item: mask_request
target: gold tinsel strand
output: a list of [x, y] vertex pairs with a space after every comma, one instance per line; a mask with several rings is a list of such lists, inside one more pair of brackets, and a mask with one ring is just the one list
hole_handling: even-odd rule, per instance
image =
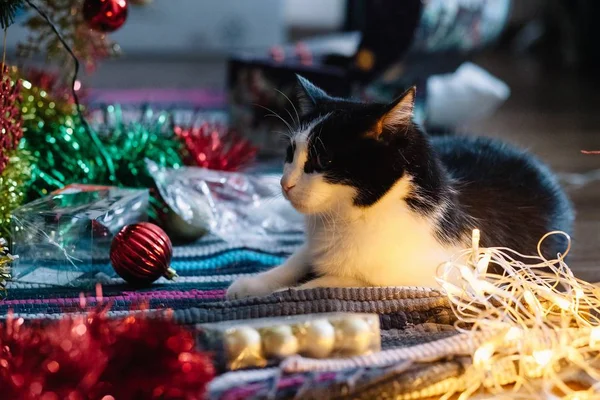
[[[11, 212], [24, 202], [26, 183], [31, 179], [31, 156], [26, 152], [22, 150], [16, 150], [10, 155], [8, 165], [0, 176], [0, 242], [0, 282], [0, 290], [4, 291], [6, 283], [10, 277], [10, 264], [14, 258], [7, 251], [5, 238], [10, 238], [11, 230]], [[1, 298], [3, 293], [0, 293]]]
[[0, 237], [0, 299], [3, 297], [6, 291], [6, 283], [10, 280], [11, 276], [10, 272], [10, 268], [11, 262], [16, 258], [9, 254], [6, 240]]
[[23, 77], [19, 69], [13, 66], [9, 71], [12, 81], [21, 80], [21, 113], [23, 121], [23, 126], [26, 131], [37, 130], [42, 130], [49, 124], [55, 123], [72, 127], [74, 124], [73, 118], [75, 111], [74, 105], [66, 101], [61, 101], [54, 99], [50, 93], [34, 85]]
[[10, 237], [10, 232], [11, 212], [21, 204], [25, 198], [25, 189], [26, 183], [31, 179], [31, 166], [32, 158], [30, 154], [23, 150], [16, 150], [10, 155], [8, 164], [6, 168], [0, 176], [0, 237], [6, 238]]

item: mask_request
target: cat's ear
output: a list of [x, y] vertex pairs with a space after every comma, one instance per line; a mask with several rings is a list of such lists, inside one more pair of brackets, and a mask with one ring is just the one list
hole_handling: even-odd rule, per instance
[[394, 101], [390, 103], [383, 114], [378, 120], [372, 132], [371, 136], [378, 137], [384, 132], [392, 132], [401, 131], [403, 126], [409, 125], [412, 121], [416, 91], [416, 87], [414, 86], [406, 91]]
[[317, 87], [308, 80], [300, 75], [296, 75], [297, 81], [297, 97], [300, 108], [301, 115], [307, 115], [314, 111], [319, 101], [328, 97], [327, 93], [321, 89]]

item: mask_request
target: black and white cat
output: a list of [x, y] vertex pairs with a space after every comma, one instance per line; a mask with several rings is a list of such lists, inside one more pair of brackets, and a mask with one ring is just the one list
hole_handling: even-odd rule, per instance
[[[297, 288], [371, 286], [436, 286], [436, 268], [458, 251], [470, 246], [472, 230], [478, 227], [482, 232], [481, 246], [506, 246], [525, 254], [536, 254], [537, 242], [547, 231], [560, 230], [570, 233], [574, 217], [571, 205], [551, 171], [530, 154], [491, 139], [453, 136], [430, 138], [411, 120], [416, 89], [411, 89], [391, 104], [368, 104], [332, 97], [299, 76], [301, 115], [299, 126], [288, 149], [281, 184], [284, 195], [297, 210], [306, 215], [306, 243], [282, 265], [252, 277], [237, 279], [227, 291], [228, 298], [265, 295], [284, 288], [296, 286], [309, 273], [317, 277]], [[546, 241], [543, 250], [547, 256], [554, 257], [566, 247], [564, 241], [557, 234]]]

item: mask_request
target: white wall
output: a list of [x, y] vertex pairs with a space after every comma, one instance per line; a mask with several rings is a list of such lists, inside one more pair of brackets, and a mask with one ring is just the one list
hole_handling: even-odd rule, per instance
[[344, 21], [345, 8], [346, 4], [346, 0], [285, 0], [284, 14], [287, 26], [295, 26], [307, 28], [334, 29], [340, 28]]
[[[131, 56], [140, 55], [164, 55], [195, 56], [223, 52], [234, 48], [265, 49], [274, 44], [285, 43], [287, 29], [294, 27], [331, 30], [339, 28], [343, 22], [346, 0], [155, 0], [147, 6], [130, 6], [128, 18], [124, 26], [111, 36], [122, 48], [125, 53]], [[17, 22], [8, 30], [8, 51], [13, 51], [17, 43], [26, 37], [27, 31]]]
[[[222, 52], [234, 48], [266, 48], [276, 43], [283, 43], [285, 38], [284, 3], [280, 0], [155, 0], [149, 5], [140, 7], [130, 6], [128, 19], [122, 28], [110, 36], [121, 45], [126, 54], [185, 54]], [[10, 27], [8, 38], [9, 49], [15, 46], [18, 41], [26, 37], [26, 30], [17, 23]]]

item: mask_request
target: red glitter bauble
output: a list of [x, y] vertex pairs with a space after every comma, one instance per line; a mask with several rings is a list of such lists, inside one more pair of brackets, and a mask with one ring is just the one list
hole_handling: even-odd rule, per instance
[[110, 252], [111, 263], [115, 271], [130, 284], [138, 286], [148, 285], [163, 276], [168, 279], [172, 279], [177, 276], [175, 271], [169, 267], [172, 256], [172, 244], [167, 234], [158, 226], [150, 223], [142, 222], [123, 227], [112, 240]]
[[113, 32], [120, 28], [126, 21], [128, 13], [128, 7], [127, 0], [85, 0], [83, 7], [83, 16], [90, 27], [92, 29], [99, 32]]

